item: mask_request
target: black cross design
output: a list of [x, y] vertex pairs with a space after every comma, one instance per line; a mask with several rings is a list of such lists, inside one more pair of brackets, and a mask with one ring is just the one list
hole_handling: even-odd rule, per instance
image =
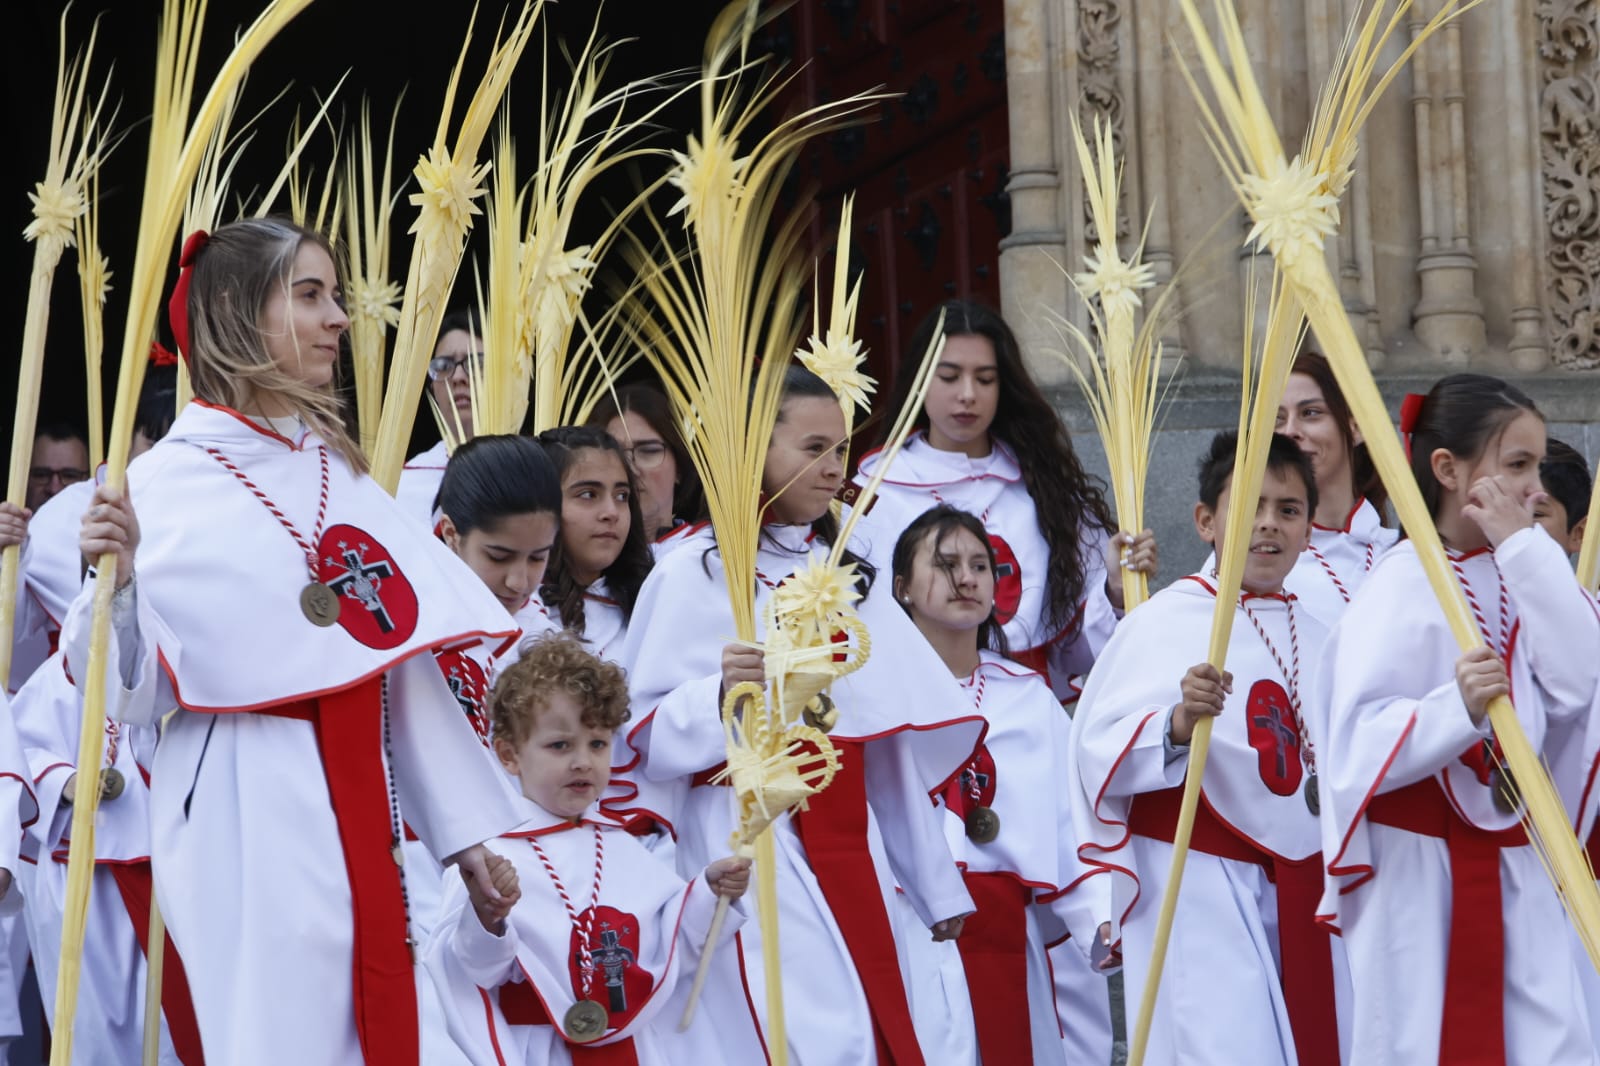
[[991, 776], [972, 766], [968, 766], [962, 770], [960, 777], [960, 786], [963, 792], [969, 792], [975, 789], [980, 791], [990, 786]]
[[346, 595], [356, 600], [373, 616], [381, 632], [386, 634], [393, 631], [394, 624], [381, 597], [382, 580], [394, 575], [394, 568], [388, 561], [367, 564], [364, 557], [369, 545], [362, 544], [352, 550], [342, 540], [338, 545], [342, 561], [324, 557], [325, 565], [343, 565], [345, 572], [325, 583], [338, 595]]
[[624, 977], [627, 966], [635, 961], [635, 956], [633, 952], [620, 944], [619, 932], [602, 925], [599, 949], [593, 953], [593, 957], [603, 970], [609, 1001], [609, 1012], [618, 1013], [626, 1011], [627, 1001]]
[[1273, 704], [1268, 704], [1268, 713], [1254, 716], [1252, 720], [1257, 727], [1268, 730], [1273, 734], [1278, 775], [1281, 779], [1287, 776], [1287, 753], [1289, 745], [1294, 744], [1298, 741], [1298, 734], [1292, 725], [1284, 720], [1281, 708]]

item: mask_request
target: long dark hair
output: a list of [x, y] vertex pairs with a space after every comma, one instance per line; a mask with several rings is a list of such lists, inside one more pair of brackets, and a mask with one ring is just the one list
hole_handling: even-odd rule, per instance
[[1410, 465], [1429, 512], [1437, 521], [1444, 491], [1432, 468], [1432, 452], [1441, 448], [1465, 460], [1476, 460], [1517, 416], [1526, 411], [1543, 418], [1532, 400], [1518, 388], [1500, 379], [1486, 375], [1463, 373], [1448, 376], [1438, 381], [1427, 394], [1417, 414], [1410, 441]]
[[[971, 533], [984, 547], [993, 574], [998, 564], [993, 544], [981, 520], [969, 512], [942, 502], [924, 512], [909, 524], [899, 537], [892, 555], [892, 574], [895, 581], [909, 582], [916, 553], [922, 544], [932, 538], [935, 552], [941, 550], [946, 538], [961, 530]], [[977, 647], [1006, 655], [1008, 650], [1003, 628], [996, 620], [992, 604], [990, 614], [977, 629]], [[954, 575], [947, 575], [953, 588]]]
[[[1000, 393], [990, 435], [1008, 445], [1017, 457], [1024, 486], [1034, 501], [1038, 524], [1049, 549], [1044, 624], [1052, 634], [1070, 624], [1085, 593], [1086, 572], [1079, 544], [1092, 529], [1111, 533], [1117, 528], [1104, 494], [1103, 482], [1086, 472], [1073, 449], [1067, 429], [1026, 368], [1014, 333], [997, 312], [974, 301], [949, 300], [936, 307], [919, 325], [898, 368], [890, 413], [900, 412], [909, 399], [916, 367], [913, 362], [931, 343], [941, 309], [944, 314], [944, 333], [948, 336], [979, 336], [989, 340], [995, 352]], [[925, 431], [929, 424], [926, 409], [916, 412], [915, 427]]]
[[511, 435], [484, 435], [462, 443], [450, 456], [433, 507], [445, 515], [460, 535], [491, 527], [514, 514], [553, 513], [559, 526], [561, 503], [559, 475], [544, 449], [533, 438]]
[[[604, 430], [613, 419], [620, 419], [624, 413], [632, 413], [643, 419], [662, 439], [673, 456], [678, 479], [672, 502], [672, 516], [691, 519], [703, 510], [703, 495], [697, 471], [688, 452], [666, 396], [659, 389], [647, 384], [631, 384], [618, 389], [614, 397], [608, 393], [595, 406], [586, 425]], [[646, 531], [652, 537], [656, 531]]]
[[1315, 382], [1331, 415], [1335, 421], [1351, 461], [1352, 488], [1357, 498], [1363, 498], [1375, 508], [1381, 517], [1387, 504], [1388, 494], [1365, 443], [1356, 443], [1353, 414], [1328, 361], [1321, 353], [1308, 349], [1301, 352], [1291, 368], [1291, 374], [1303, 374]]
[[[548, 451], [558, 476], [558, 486], [582, 450], [601, 450], [615, 455], [629, 484], [629, 529], [617, 559], [602, 572], [608, 589], [621, 608], [625, 619], [630, 620], [641, 588], [653, 565], [653, 557], [639, 508], [637, 488], [631, 470], [620, 445], [604, 431], [586, 426], [567, 426], [548, 430], [538, 436], [538, 442]], [[568, 561], [563, 539], [558, 538], [547, 567], [540, 594], [543, 602], [559, 612], [563, 626], [581, 635], [585, 628], [584, 596], [585, 588], [576, 581]]]

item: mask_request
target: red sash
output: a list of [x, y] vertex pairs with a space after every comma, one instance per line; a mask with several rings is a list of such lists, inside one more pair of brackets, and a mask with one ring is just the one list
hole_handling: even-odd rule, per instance
[[1027, 983], [1027, 909], [1033, 891], [1008, 874], [967, 872], [964, 879], [977, 911], [967, 918], [957, 944], [969, 987], [981, 1060], [985, 1063], [999, 1063], [1029, 1066], [1034, 1063]]
[[[1197, 807], [1190, 846], [1193, 850], [1227, 859], [1253, 863], [1262, 867], [1277, 889], [1279, 944], [1284, 998], [1300, 1066], [1339, 1066], [1339, 1046], [1330, 936], [1327, 928], [1314, 920], [1322, 890], [1323, 870], [1319, 855], [1294, 864], [1274, 857], [1225, 826], [1203, 801]], [[1174, 839], [1183, 790], [1181, 786], [1137, 795], [1132, 805], [1129, 829], [1138, 835], [1171, 843]]]
[[1431, 777], [1400, 789], [1374, 796], [1364, 813], [1369, 821], [1446, 841], [1451, 875], [1450, 921], [1443, 1015], [1441, 1021], [1440, 1062], [1458, 1066], [1506, 1066], [1504, 1018], [1504, 931], [1501, 895], [1500, 851], [1529, 844], [1521, 826], [1492, 833], [1469, 824], [1454, 812], [1437, 780]]
[[[203, 1066], [204, 1062], [201, 1040], [182, 960], [169, 934], [164, 932], [161, 1001], [174, 1051], [186, 1066]], [[150, 862], [140, 862], [99, 864], [111, 872], [135, 931], [140, 948], [148, 957], [149, 923], [153, 887]]]
[[[547, 1026], [554, 1025], [544, 1004], [528, 981], [502, 984], [498, 991], [501, 1011], [508, 1025]], [[632, 1037], [614, 1043], [597, 1046], [565, 1042], [574, 1066], [638, 1066], [639, 1061]]]
[[354, 1019], [365, 1062], [377, 1066], [419, 1066], [420, 1035], [413, 962], [399, 867], [393, 857], [393, 822], [383, 748], [382, 676], [314, 699], [266, 708], [260, 713], [309, 721], [314, 729], [341, 843], [351, 891]]
[[889, 916], [867, 844], [867, 806], [861, 742], [833, 741], [840, 755], [840, 769], [828, 788], [808, 800], [808, 811], [796, 812], [792, 819], [820, 888], [845, 941], [868, 1002], [879, 1066], [923, 1066], [924, 1061], [912, 1022]]

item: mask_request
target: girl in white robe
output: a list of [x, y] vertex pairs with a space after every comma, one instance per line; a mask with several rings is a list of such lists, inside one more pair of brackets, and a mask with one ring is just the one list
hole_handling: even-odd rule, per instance
[[1598, 1060], [1573, 956], [1562, 906], [1504, 791], [1487, 706], [1492, 696], [1509, 693], [1528, 741], [1548, 766], [1582, 839], [1592, 825], [1597, 715], [1600, 711], [1600, 620], [1593, 601], [1574, 582], [1564, 553], [1531, 519], [1546, 435], [1543, 421], [1526, 395], [1496, 378], [1461, 373], [1441, 380], [1426, 397], [1407, 397], [1400, 428], [1410, 435], [1411, 465], [1487, 646], [1461, 655], [1409, 541], [1385, 554], [1332, 633], [1317, 675], [1312, 724], [1319, 758], [1325, 763], [1321, 820], [1328, 875], [1321, 913], [1342, 932], [1350, 961], [1355, 1001], [1352, 1061], [1378, 1066], [1440, 1061], [1515, 1066], [1589, 1066]]
[[946, 834], [977, 907], [958, 941], [974, 1013], [980, 1060], [992, 1064], [1064, 1064], [1068, 1063], [1046, 945], [1071, 933], [1074, 948], [1088, 958], [1109, 934], [1110, 894], [1104, 871], [1080, 862], [1071, 816], [1071, 795], [1058, 787], [1060, 767], [1066, 763], [1071, 720], [1039, 675], [992, 649], [999, 632], [994, 617], [994, 550], [981, 523], [972, 514], [941, 504], [915, 520], [902, 535], [893, 555], [894, 593], [909, 615], [968, 693], [989, 729], [973, 758], [942, 794]]
[[[461, 883], [450, 885], [447, 916], [426, 959], [448, 1009], [451, 1028], [475, 1064], [649, 1066], [712, 1061], [760, 1064], [767, 1059], [747, 1003], [706, 1001], [687, 1034], [676, 1031], [684, 1000], [720, 894], [736, 902], [748, 884], [750, 861], [728, 857], [713, 862], [686, 882], [596, 806], [609, 772], [611, 743], [629, 713], [626, 683], [621, 670], [585, 651], [570, 633], [540, 638], [498, 680], [492, 699], [496, 751], [527, 820], [490, 846], [516, 874], [524, 896], [510, 907], [498, 907]], [[724, 969], [737, 961], [729, 942], [746, 917], [743, 907], [734, 908], [723, 931]], [[588, 1010], [587, 1031], [575, 1019]]]
[[[773, 823], [785, 965], [785, 1003], [790, 1059], [801, 1066], [924, 1062], [907, 1002], [904, 977], [885, 899], [899, 884], [924, 924], [918, 935], [952, 938], [973, 906], [944, 839], [940, 814], [928, 800], [968, 760], [983, 731], [968, 698], [885, 592], [869, 593], [857, 607], [872, 636], [872, 655], [861, 669], [835, 682], [830, 691], [840, 713], [830, 737], [842, 753], [841, 775], [800, 814], [784, 814]], [[726, 757], [719, 690], [762, 676], [760, 651], [724, 642], [735, 632], [714, 530], [703, 526], [657, 564], [635, 608], [650, 624], [631, 626], [622, 659], [628, 668], [634, 708], [627, 741], [639, 755], [642, 775], [654, 781], [692, 781], [676, 821], [678, 870], [686, 877], [725, 851], [734, 823], [732, 796], [711, 781]], [[845, 426], [838, 400], [823, 382], [803, 369], [791, 368], [763, 474], [767, 519], [757, 550], [757, 613], [772, 589], [827, 548], [834, 529], [827, 508], [841, 481]], [[760, 933], [748, 927], [741, 934], [749, 999], [764, 1010]]]
[[[331, 382], [345, 318], [332, 258], [321, 236], [276, 220], [249, 220], [190, 237], [170, 313], [197, 394], [165, 439], [129, 467], [127, 493], [102, 487], [85, 519], [79, 545], [87, 557], [116, 556], [116, 587], [108, 661], [108, 710], [122, 721], [149, 726], [174, 705], [151, 767], [152, 867], [160, 905], [185, 961], [206, 1057], [228, 1063], [418, 1062], [414, 967], [402, 869], [402, 818], [434, 853], [488, 886], [484, 841], [517, 821], [483, 745], [458, 711], [430, 652], [468, 637], [511, 638], [511, 618], [470, 571], [362, 472], [365, 462], [341, 425]], [[87, 588], [71, 608], [62, 633], [68, 668], [86, 677], [92, 593]]]
[[1318, 488], [1318, 503], [1309, 545], [1283, 584], [1303, 610], [1327, 627], [1333, 626], [1380, 556], [1399, 539], [1399, 531], [1382, 525], [1386, 494], [1328, 362], [1322, 354], [1306, 350], [1298, 356], [1289, 375], [1277, 414], [1277, 431], [1294, 440], [1311, 461]]
[[[541, 591], [556, 623], [579, 638], [593, 654], [613, 662], [619, 657], [641, 588], [654, 563], [646, 535], [637, 483], [621, 446], [609, 434], [590, 427], [561, 427], [539, 435], [561, 477], [562, 531]], [[652, 850], [671, 846], [670, 815], [681, 790], [661, 787], [637, 774], [637, 757], [625, 743], [613, 747], [614, 763], [609, 787], [600, 804], [606, 814], [630, 826]]]
[[[1194, 720], [1201, 714], [1216, 716], [1193, 834], [1149, 1034], [1147, 1063], [1339, 1066], [1337, 946], [1315, 919], [1321, 879], [1316, 773], [1325, 756], [1308, 742], [1301, 700], [1326, 631], [1281, 586], [1307, 541], [1316, 492], [1307, 459], [1285, 436], [1273, 439], [1254, 520], [1238, 606], [1233, 613], [1225, 676], [1206, 664], [1217, 593], [1210, 573], [1193, 574], [1161, 590], [1120, 625], [1089, 677], [1075, 715], [1068, 775], [1084, 860], [1112, 872], [1113, 917], [1122, 956], [1128, 1019], [1132, 1023], [1145, 996], [1158, 913], [1168, 884], [1174, 835]], [[1233, 433], [1218, 434], [1203, 462], [1196, 527], [1221, 552], [1236, 451]]]
[[[94, 869], [76, 1009], [72, 1060], [83, 1064], [137, 1062], [142, 1054], [150, 891], [151, 887], [149, 771], [156, 742], [156, 729], [106, 720], [105, 770], [115, 784], [103, 791], [96, 818]], [[12, 704], [42, 817], [30, 830], [30, 846], [37, 860], [26, 864], [22, 882], [27, 900], [24, 916], [47, 1017], [53, 1023], [71, 838], [72, 805], [83, 695], [68, 676], [59, 652], [32, 676]], [[196, 1066], [203, 1060], [183, 961], [168, 936], [164, 951], [160, 1062]]]

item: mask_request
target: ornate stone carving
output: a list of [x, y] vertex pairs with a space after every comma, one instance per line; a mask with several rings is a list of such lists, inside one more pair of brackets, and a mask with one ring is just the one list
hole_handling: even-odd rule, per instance
[[1593, 0], [1539, 0], [1541, 66], [1539, 124], [1544, 207], [1547, 227], [1547, 265], [1552, 274], [1547, 287], [1554, 362], [1564, 369], [1600, 368], [1600, 4]]
[[[1077, 42], [1079, 91], [1078, 114], [1085, 131], [1093, 130], [1096, 120], [1110, 121], [1118, 155], [1126, 159], [1125, 134], [1125, 100], [1119, 77], [1121, 57], [1120, 28], [1123, 18], [1123, 0], [1079, 0], [1077, 7]], [[1086, 246], [1099, 239], [1086, 203], [1083, 220]], [[1128, 236], [1130, 231], [1125, 204], [1119, 204], [1117, 225], [1119, 238]]]

